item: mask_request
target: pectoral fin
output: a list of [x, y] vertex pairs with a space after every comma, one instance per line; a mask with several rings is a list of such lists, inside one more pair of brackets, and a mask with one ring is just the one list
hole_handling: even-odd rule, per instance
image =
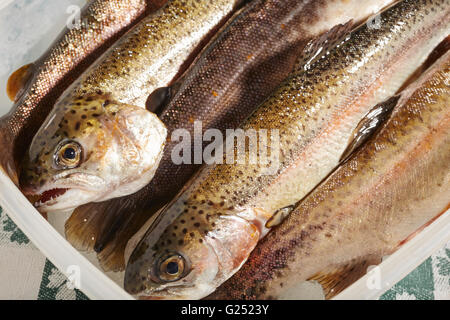
[[31, 77], [33, 73], [33, 68], [34, 64], [28, 64], [18, 69], [12, 73], [7, 82], [7, 95], [12, 101], [16, 101], [21, 94], [25, 89], [27, 84]]
[[300, 56], [295, 65], [295, 71], [300, 71], [309, 69], [310, 66], [321, 57], [326, 54], [329, 50], [345, 39], [345, 38], [353, 28], [354, 24], [354, 20], [350, 20], [346, 23], [337, 25], [321, 36], [317, 38], [310, 41], [303, 50], [303, 52]]
[[340, 160], [341, 163], [347, 160], [350, 155], [352, 154], [370, 138], [374, 135], [389, 118], [394, 108], [397, 104], [401, 95], [397, 95], [392, 97], [386, 101], [377, 105], [371, 110], [367, 113], [365, 117], [362, 119], [353, 132], [346, 149], [343, 153]]

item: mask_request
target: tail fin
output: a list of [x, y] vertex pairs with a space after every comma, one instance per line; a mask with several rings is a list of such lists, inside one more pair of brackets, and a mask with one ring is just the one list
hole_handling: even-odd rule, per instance
[[165, 202], [144, 211], [136, 210], [130, 198], [125, 197], [98, 203], [90, 203], [77, 208], [66, 223], [65, 228], [66, 239], [77, 249], [83, 251], [90, 251], [94, 250], [98, 253], [98, 257], [101, 267], [106, 271], [123, 271], [125, 266], [124, 257], [124, 251], [129, 240], [142, 226]]
[[96, 203], [90, 203], [77, 208], [66, 222], [65, 227], [65, 231], [66, 239], [77, 249], [81, 251], [93, 251], [98, 240], [103, 233], [108, 233], [112, 223], [116, 220], [117, 214], [111, 205], [114, 200]]
[[105, 242], [104, 246], [97, 256], [98, 256], [99, 262], [102, 268], [107, 271], [122, 271], [125, 267], [125, 251], [129, 241], [141, 228], [166, 202], [165, 201], [157, 205], [156, 205], [149, 209], [141, 210], [134, 210], [124, 214], [120, 218], [117, 222], [117, 228], [112, 228], [117, 230], [109, 241]]

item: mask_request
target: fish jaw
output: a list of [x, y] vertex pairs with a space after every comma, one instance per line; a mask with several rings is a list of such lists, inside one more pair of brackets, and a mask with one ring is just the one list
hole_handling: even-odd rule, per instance
[[[21, 179], [21, 189], [27, 196], [40, 196], [46, 202], [39, 201], [35, 204], [40, 211], [49, 212], [62, 209], [69, 210], [86, 203], [106, 200], [119, 196], [128, 195], [135, 192], [150, 182], [157, 168], [163, 153], [167, 131], [163, 123], [153, 114], [138, 107], [112, 102], [105, 97], [94, 97], [90, 96], [77, 100], [66, 108], [65, 114], [58, 112], [49, 115], [42, 131], [38, 132], [30, 147], [28, 156], [24, 161]], [[60, 166], [61, 151], [68, 145], [78, 145], [79, 162], [73, 167]], [[62, 189], [68, 189], [65, 193], [51, 199], [47, 199], [48, 192], [55, 189], [59, 195]]]
[[[79, 200], [89, 202], [95, 201], [95, 193], [89, 190], [76, 189], [60, 188], [54, 188], [42, 193], [41, 194], [40, 199], [46, 198], [46, 199], [35, 202], [34, 205], [39, 211], [43, 213], [52, 212], [66, 212], [71, 210], [76, 207]], [[52, 193], [56, 194], [53, 196], [50, 194]]]

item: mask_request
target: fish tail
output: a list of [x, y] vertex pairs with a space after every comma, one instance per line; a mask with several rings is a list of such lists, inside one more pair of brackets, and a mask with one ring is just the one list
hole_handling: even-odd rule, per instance
[[93, 251], [97, 252], [97, 256], [101, 267], [106, 271], [114, 271], [116, 272], [124, 270], [125, 265], [124, 254], [128, 242], [132, 237], [148, 219], [162, 205], [156, 205], [149, 210], [145, 210], [145, 214], [141, 211], [136, 209], [131, 201], [125, 197], [97, 203], [90, 203], [77, 208], [65, 224], [65, 231], [66, 239], [77, 249], [81, 251]]
[[78, 207], [72, 214], [70, 218], [66, 221], [65, 230], [66, 239], [77, 249], [81, 251], [94, 251], [98, 253], [98, 257], [101, 267], [106, 271], [119, 271], [124, 270], [124, 253], [128, 240], [138, 231], [143, 219], [141, 212], [137, 212], [132, 203], [125, 197], [97, 203], [91, 203]]
[[106, 271], [122, 271], [125, 267], [125, 251], [129, 241], [141, 228], [167, 201], [162, 201], [159, 203], [154, 205], [150, 208], [144, 210], [140, 210], [136, 208], [132, 210], [127, 210], [126, 207], [131, 208], [130, 204], [126, 205], [122, 204], [114, 208], [115, 213], [119, 212], [119, 214], [115, 214], [115, 220], [113, 224], [111, 224], [109, 229], [102, 233], [102, 235], [98, 240], [96, 246], [97, 256], [101, 267]]

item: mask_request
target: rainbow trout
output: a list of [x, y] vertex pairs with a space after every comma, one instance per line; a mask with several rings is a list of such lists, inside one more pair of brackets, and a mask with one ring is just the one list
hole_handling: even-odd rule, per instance
[[11, 75], [7, 85], [7, 92], [14, 104], [10, 112], [0, 119], [0, 145], [2, 151], [0, 155], [0, 166], [12, 179], [18, 183], [18, 159], [22, 159], [34, 135], [47, 116], [58, 97], [89, 65], [115, 41], [136, 23], [151, 12], [159, 8], [166, 0], [154, 0], [150, 1], [138, 0], [101, 0], [90, 1], [82, 10], [80, 16], [79, 27], [64, 30], [51, 47], [36, 61], [19, 69]]
[[383, 256], [391, 254], [412, 234], [449, 208], [450, 186], [450, 51], [439, 60], [417, 83], [413, 84], [398, 97], [384, 103], [396, 105], [392, 115], [375, 136], [370, 139], [297, 206], [287, 219], [258, 244], [241, 270], [208, 298], [215, 299], [294, 299], [299, 293], [297, 285], [306, 279], [313, 279], [322, 284], [327, 298], [334, 296], [366, 273], [368, 266], [379, 264]]
[[145, 18], [118, 41], [68, 88], [58, 101], [33, 139], [24, 162], [21, 178], [21, 189], [27, 196], [39, 197], [34, 204], [42, 212], [66, 211], [88, 202], [105, 200], [134, 193], [147, 184], [153, 176], [161, 158], [167, 131], [164, 125], [156, 116], [145, 109], [147, 97], [156, 89], [171, 83], [193, 54], [214, 29], [226, 20], [243, 0], [221, 0], [217, 1], [201, 0], [169, 0], [165, 6]]
[[[288, 75], [293, 69], [297, 58], [307, 42], [329, 30], [332, 26], [346, 22], [350, 19], [362, 20], [391, 2], [384, 0], [371, 2], [370, 6], [361, 6], [360, 1], [303, 1], [257, 0], [250, 3], [241, 11], [237, 13], [204, 50], [190, 69], [174, 86], [158, 90], [162, 99], [149, 99], [156, 104], [151, 109], [162, 109], [160, 118], [168, 128], [170, 137], [182, 129], [193, 138], [198, 131], [202, 136], [210, 129], [216, 129], [225, 135], [226, 129], [236, 128]], [[104, 269], [123, 269], [123, 252], [127, 242], [156, 210], [174, 196], [200, 166], [203, 160], [195, 160], [196, 144], [193, 139], [188, 142], [190, 161], [177, 164], [171, 159], [181, 142], [172, 138], [166, 145], [163, 158], [153, 179], [149, 185], [134, 195], [101, 203], [94, 203], [78, 208], [66, 224], [66, 236], [78, 249], [89, 249], [95, 246]], [[205, 149], [207, 144], [200, 141], [199, 145]], [[167, 105], [163, 105], [165, 100], [169, 101]], [[142, 212], [144, 207], [149, 209]]]
[[328, 175], [339, 163], [353, 131], [364, 116], [375, 106], [394, 94], [439, 43], [450, 33], [450, 0], [404, 0], [390, 7], [351, 32], [340, 35], [337, 28], [331, 31], [308, 59], [301, 59], [298, 67], [252, 115], [243, 125], [241, 136], [249, 132], [258, 132], [256, 152], [250, 134], [243, 137], [249, 142], [245, 149], [232, 144], [231, 161], [224, 157], [223, 164], [210, 165], [201, 170], [182, 191], [161, 213], [133, 252], [126, 268], [125, 289], [130, 293], [151, 298], [201, 298], [209, 294], [240, 269], [258, 242], [280, 218], [289, 214], [293, 206]]

